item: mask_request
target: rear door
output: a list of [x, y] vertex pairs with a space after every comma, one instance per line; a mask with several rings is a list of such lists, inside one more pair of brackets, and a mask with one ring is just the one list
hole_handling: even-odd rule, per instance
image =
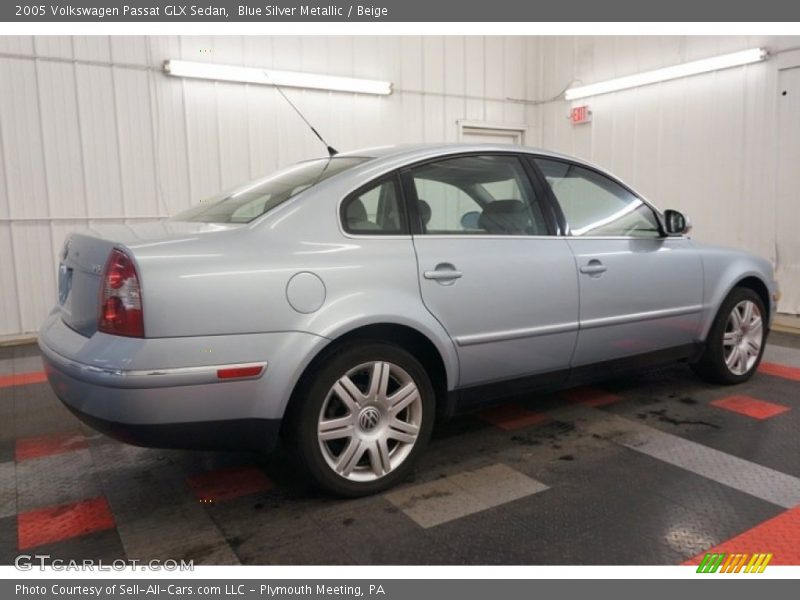
[[404, 170], [403, 187], [407, 198], [418, 265], [420, 291], [426, 308], [440, 321], [455, 342], [460, 361], [460, 387], [520, 378], [535, 386], [540, 381], [539, 374], [556, 372], [554, 381], [565, 376], [577, 337], [578, 293], [574, 258], [566, 240], [555, 236], [554, 214], [542, 187], [532, 180], [529, 168], [518, 155], [505, 153], [460, 156], [429, 162]]
[[677, 351], [697, 341], [702, 307], [703, 274], [700, 256], [686, 237], [663, 237], [654, 210], [631, 191], [600, 172], [563, 160], [537, 157], [536, 162], [566, 217], [569, 235], [568, 239], [577, 264], [580, 295], [580, 331], [572, 364], [576, 367], [604, 361], [670, 349]]

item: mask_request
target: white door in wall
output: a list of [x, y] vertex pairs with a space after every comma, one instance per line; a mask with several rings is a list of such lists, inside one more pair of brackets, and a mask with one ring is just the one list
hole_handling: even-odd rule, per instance
[[800, 314], [800, 235], [798, 235], [798, 222], [800, 222], [800, 66], [780, 71], [778, 93], [779, 112], [778, 155], [778, 193], [776, 205], [776, 275], [783, 293], [778, 309], [780, 313]]
[[464, 143], [483, 143], [524, 145], [525, 141], [525, 126], [513, 126], [485, 124], [478, 122], [462, 122], [459, 122], [459, 140]]

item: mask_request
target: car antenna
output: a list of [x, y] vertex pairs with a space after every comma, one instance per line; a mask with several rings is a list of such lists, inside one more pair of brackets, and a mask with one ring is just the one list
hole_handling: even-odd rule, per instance
[[262, 71], [271, 84], [280, 94], [308, 126], [315, 135], [325, 146], [330, 157], [332, 157], [338, 154], [337, 150], [328, 144], [320, 134], [297, 107], [288, 97], [283, 91], [281, 87], [273, 81], [268, 71]]

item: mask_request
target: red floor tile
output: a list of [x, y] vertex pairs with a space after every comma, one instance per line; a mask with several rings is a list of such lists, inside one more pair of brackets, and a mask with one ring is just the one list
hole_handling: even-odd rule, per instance
[[508, 404], [491, 408], [480, 412], [479, 415], [482, 419], [504, 430], [508, 431], [518, 429], [532, 425], [541, 423], [547, 420], [547, 416], [541, 413], [529, 410], [517, 404]]
[[713, 401], [709, 404], [760, 420], [764, 420], [785, 412], [791, 409], [789, 407], [760, 400], [751, 396], [743, 395], [735, 395]]
[[800, 368], [774, 363], [762, 362], [757, 370], [762, 373], [796, 381], [800, 381]]
[[187, 479], [187, 483], [201, 502], [212, 503], [266, 491], [272, 488], [273, 484], [261, 470], [255, 467], [242, 466], [238, 467], [228, 467], [195, 475]]
[[609, 393], [589, 387], [579, 387], [563, 391], [562, 395], [568, 402], [579, 403], [593, 407], [600, 407], [615, 403], [621, 400], [621, 396]]
[[773, 553], [770, 565], [800, 565], [800, 505], [778, 515], [737, 536], [703, 552], [686, 561], [684, 565], [698, 565], [706, 553]]
[[115, 528], [115, 522], [105, 496], [88, 500], [66, 505], [35, 510], [19, 514], [17, 518], [18, 538], [18, 549], [23, 550], [46, 544], [65, 540], [95, 532]]
[[87, 448], [87, 440], [78, 430], [71, 431], [35, 437], [19, 439], [16, 443], [15, 458], [17, 462], [48, 456], [60, 454], [76, 450]]
[[46, 382], [46, 375], [44, 371], [36, 372], [20, 373], [9, 375], [4, 375], [0, 376], [0, 388], [17, 386], [38, 383]]

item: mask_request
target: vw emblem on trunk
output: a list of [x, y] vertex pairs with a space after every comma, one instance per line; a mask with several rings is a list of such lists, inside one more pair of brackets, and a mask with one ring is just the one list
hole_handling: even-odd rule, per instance
[[359, 424], [362, 429], [366, 431], [373, 430], [380, 420], [380, 413], [375, 407], [366, 407], [359, 416]]

